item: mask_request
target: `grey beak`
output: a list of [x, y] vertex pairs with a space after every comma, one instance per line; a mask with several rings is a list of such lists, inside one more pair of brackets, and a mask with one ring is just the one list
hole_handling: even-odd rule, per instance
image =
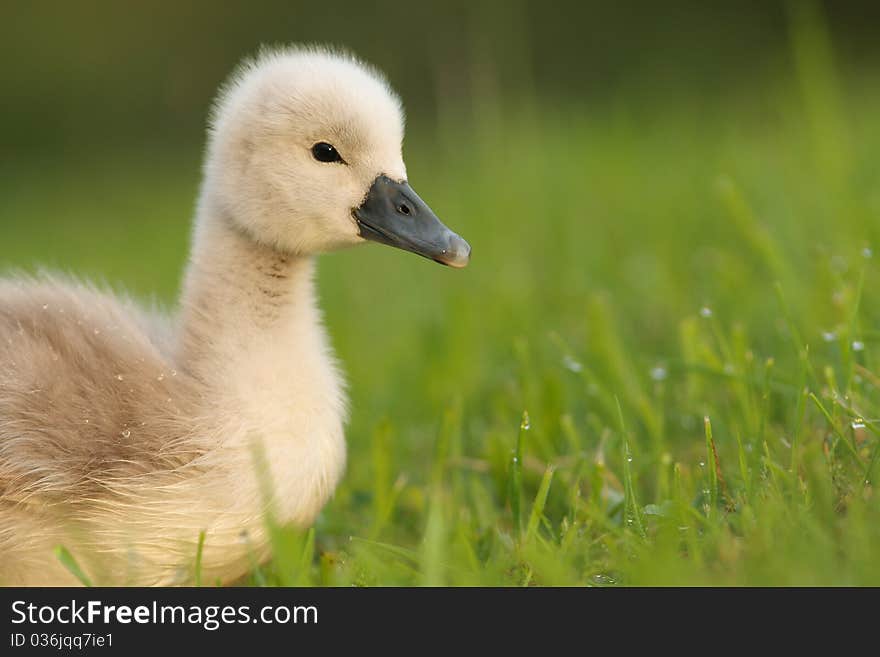
[[466, 241], [446, 227], [406, 182], [397, 182], [381, 174], [374, 181], [364, 202], [352, 212], [363, 238], [403, 249], [452, 267], [461, 268], [469, 263], [471, 249]]

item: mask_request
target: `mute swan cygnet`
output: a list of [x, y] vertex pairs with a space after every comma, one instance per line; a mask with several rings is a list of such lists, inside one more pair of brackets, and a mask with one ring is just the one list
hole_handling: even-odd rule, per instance
[[177, 316], [169, 318], [87, 285], [51, 276], [0, 280], [0, 585], [58, 585], [78, 583], [54, 555], [55, 546], [66, 546], [97, 585], [165, 585], [191, 582], [199, 532], [206, 531], [201, 573], [204, 581], [231, 581], [247, 572], [252, 561], [269, 555], [264, 518], [268, 502], [280, 521], [308, 527], [333, 491], [345, 464], [345, 394], [316, 305], [313, 279], [314, 255], [371, 240], [405, 249], [447, 265], [462, 267], [469, 261], [469, 244], [445, 227], [408, 184], [401, 152], [403, 121], [400, 102], [378, 73], [350, 57], [318, 49], [293, 49], [265, 54], [241, 67], [221, 92], [212, 117], [189, 264]]

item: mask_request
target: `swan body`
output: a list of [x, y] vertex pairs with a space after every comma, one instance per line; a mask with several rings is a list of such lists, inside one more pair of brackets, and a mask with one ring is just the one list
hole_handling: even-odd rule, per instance
[[317, 307], [313, 280], [315, 255], [373, 239], [456, 267], [466, 264], [471, 248], [444, 226], [408, 185], [401, 150], [403, 119], [399, 101], [378, 73], [350, 57], [318, 49], [291, 49], [264, 54], [242, 66], [221, 92], [213, 114], [187, 272], [178, 309], [171, 315], [76, 281], [50, 275], [0, 279], [0, 555], [0, 585], [65, 585], [78, 583], [54, 555], [56, 546], [65, 545], [96, 585], [166, 585], [191, 583], [199, 533], [204, 530], [203, 581], [232, 581], [268, 555], [266, 512], [283, 522], [308, 527], [333, 492], [345, 467], [346, 396]]

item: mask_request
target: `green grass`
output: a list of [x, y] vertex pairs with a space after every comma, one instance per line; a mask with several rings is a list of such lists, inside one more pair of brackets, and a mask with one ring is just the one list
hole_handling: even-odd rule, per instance
[[[412, 184], [447, 223], [472, 242], [472, 266], [459, 273], [375, 244], [322, 258], [319, 283], [329, 331], [351, 384], [350, 459], [345, 480], [308, 534], [273, 527], [276, 560], [253, 573], [254, 584], [395, 585], [880, 584], [880, 504], [875, 489], [880, 467], [880, 96], [875, 75], [835, 76], [823, 35], [807, 17], [795, 28], [793, 73], [731, 89], [727, 101], [708, 103], [682, 90], [665, 98], [627, 98], [591, 106], [527, 103], [524, 110], [479, 109], [467, 119], [448, 115], [430, 132], [414, 117], [406, 151]], [[6, 167], [0, 197], [3, 263], [27, 266], [34, 261], [123, 284], [137, 293], [173, 300], [186, 250], [199, 156], [193, 149], [179, 155], [138, 153], [88, 161]]]

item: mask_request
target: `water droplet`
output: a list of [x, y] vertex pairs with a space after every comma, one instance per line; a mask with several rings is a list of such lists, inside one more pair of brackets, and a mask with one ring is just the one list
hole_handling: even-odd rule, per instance
[[832, 342], [837, 339], [836, 333], [832, 331], [822, 331], [822, 339], [826, 342]]
[[873, 252], [871, 248], [869, 247], [865, 247], [862, 251], [862, 256], [865, 258], [870, 258], [873, 256]]
[[704, 461], [700, 461], [699, 464], [700, 467], [705, 467], [705, 463]]
[[88, 424], [90, 423], [90, 420], [89, 419], [85, 419], [85, 423]]
[[852, 421], [851, 426], [854, 430], [863, 429], [867, 426], [863, 418], [857, 418]]
[[655, 381], [662, 381], [666, 379], [668, 374], [666, 368], [659, 365], [651, 369], [650, 376]]
[[121, 433], [122, 437], [127, 439], [128, 438], [131, 436], [131, 432], [130, 430], [126, 428]]
[[118, 374], [117, 373], [116, 378], [118, 381], [122, 381], [124, 380], [124, 376], [122, 374]]
[[627, 462], [633, 462], [633, 458], [630, 454], [630, 456], [627, 456]]
[[565, 368], [575, 373], [580, 373], [583, 369], [583, 364], [568, 355], [563, 357], [563, 364]]
[[162, 373], [157, 377], [157, 381], [162, 381], [165, 379], [165, 375], [166, 374]]
[[712, 317], [713, 313], [712, 309], [706, 306], [705, 306], [700, 309], [700, 313], [701, 317], [706, 318], [708, 318]]
[[524, 410], [521, 422], [521, 430], [530, 430], [531, 427], [529, 414]]
[[514, 456], [512, 460], [513, 463], [517, 463], [519, 462], [518, 457]]
[[853, 351], [855, 351], [859, 352], [864, 350], [865, 346], [863, 342], [856, 340], [858, 341], [853, 341], [851, 346], [852, 346]]

